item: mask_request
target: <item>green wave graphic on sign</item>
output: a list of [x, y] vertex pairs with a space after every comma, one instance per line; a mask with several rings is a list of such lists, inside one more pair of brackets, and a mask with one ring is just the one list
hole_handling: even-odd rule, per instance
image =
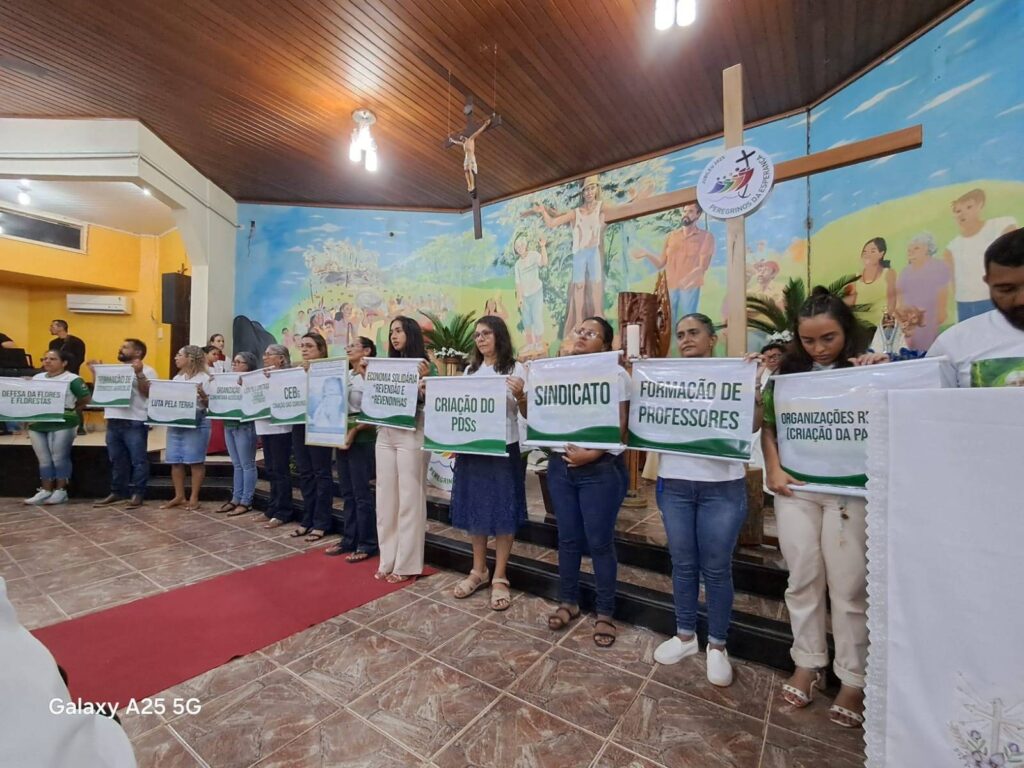
[[578, 442], [620, 444], [621, 434], [617, 427], [607, 426], [588, 427], [574, 432], [558, 433], [547, 433], [536, 430], [528, 425], [527, 432], [527, 440], [544, 441], [550, 441], [570, 443]]
[[752, 445], [751, 441], [720, 438], [705, 439], [688, 442], [662, 442], [646, 439], [630, 431], [628, 438], [628, 446], [632, 448], [674, 452], [713, 457], [718, 457], [749, 460]]

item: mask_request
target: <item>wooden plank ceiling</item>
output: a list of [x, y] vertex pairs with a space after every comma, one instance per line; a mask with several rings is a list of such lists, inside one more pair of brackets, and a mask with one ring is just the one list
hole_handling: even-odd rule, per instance
[[[0, 116], [138, 118], [235, 199], [302, 203], [463, 209], [467, 206], [459, 150], [440, 148], [446, 134], [464, 123], [460, 107], [465, 93], [474, 93], [480, 115], [496, 107], [506, 123], [478, 141], [481, 199], [493, 200], [716, 133], [722, 129], [721, 69], [739, 61], [746, 67], [745, 114], [751, 122], [808, 105], [952, 6], [951, 0], [699, 0], [696, 25], [660, 34], [653, 29], [653, 0], [147, 0], [6, 0], [0, 4]], [[353, 109], [373, 109], [382, 170], [373, 176], [346, 160]], [[452, 81], [450, 118], [448, 72]]]

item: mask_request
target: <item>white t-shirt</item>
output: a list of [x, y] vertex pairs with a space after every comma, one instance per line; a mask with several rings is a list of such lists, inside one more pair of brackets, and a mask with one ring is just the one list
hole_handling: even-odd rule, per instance
[[69, 384], [66, 394], [64, 406], [65, 410], [71, 410], [75, 409], [78, 399], [71, 389], [70, 384], [73, 381], [80, 378], [80, 376], [69, 371], [66, 371], [56, 376], [48, 376], [44, 371], [33, 376], [33, 380], [46, 380], [52, 382], [68, 382]]
[[984, 251], [1004, 230], [1018, 226], [1013, 217], [1001, 217], [986, 220], [981, 228], [974, 236], [966, 237], [961, 235], [956, 237], [949, 243], [948, 248], [953, 257], [955, 292], [956, 302], [970, 302], [986, 300], [990, 298], [987, 286], [984, 281]]
[[255, 421], [255, 433], [260, 436], [267, 435], [283, 434], [292, 432], [292, 425], [284, 424], [272, 424], [269, 419], [260, 419]]
[[[190, 376], [180, 372], [174, 376], [173, 381], [189, 382], [202, 386], [205, 389], [211, 378], [209, 373], [204, 371], [200, 371]], [[197, 390], [197, 403], [199, 395]]]
[[[518, 407], [514, 398], [509, 391], [507, 395], [506, 422], [506, 445], [519, 442]], [[492, 365], [482, 363], [480, 367], [473, 373], [467, 368], [463, 374], [467, 375], [482, 375], [489, 376], [502, 375], [497, 373]], [[516, 361], [512, 372], [506, 376], [522, 378], [525, 382], [526, 375], [524, 366], [520, 362]]]
[[658, 475], [660, 478], [696, 481], [718, 482], [735, 480], [745, 478], [745, 464], [740, 462], [719, 460], [701, 457], [662, 453], [659, 457]]
[[365, 388], [365, 381], [364, 377], [349, 370], [348, 387], [348, 414], [360, 413], [361, 409], [361, 405]]
[[537, 251], [532, 250], [527, 252], [524, 257], [517, 259], [514, 266], [515, 280], [518, 285], [523, 296], [529, 296], [543, 289], [540, 277], [541, 254]]
[[971, 387], [971, 367], [976, 361], [1000, 358], [1021, 358], [1021, 369], [1024, 369], [1024, 331], [1017, 329], [996, 309], [958, 323], [941, 334], [926, 353], [930, 357], [944, 356], [950, 359], [959, 387]]
[[[144, 422], [148, 419], [147, 408], [147, 398], [139, 392], [138, 377], [134, 377], [132, 383], [132, 389], [130, 399], [130, 405], [126, 407], [108, 407], [104, 409], [104, 419], [118, 419]], [[159, 377], [154, 369], [147, 365], [143, 365], [142, 372], [143, 377], [151, 381]]]

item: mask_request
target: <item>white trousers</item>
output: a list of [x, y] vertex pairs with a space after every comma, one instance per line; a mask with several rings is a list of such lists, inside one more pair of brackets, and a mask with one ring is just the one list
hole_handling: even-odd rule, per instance
[[389, 427], [380, 427], [377, 434], [376, 447], [376, 482], [377, 526], [380, 555], [379, 572], [400, 575], [419, 575], [423, 572], [426, 511], [425, 481], [429, 453], [421, 450], [424, 438], [422, 424], [415, 430], [406, 430]]
[[868, 645], [867, 616], [865, 499], [855, 497], [795, 492], [792, 497], [776, 495], [774, 504], [780, 547], [789, 569], [789, 582], [785, 597], [794, 637], [791, 655], [796, 666], [808, 668], [825, 668], [829, 661], [826, 642], [826, 588], [831, 602], [832, 629], [836, 652], [834, 670], [838, 678], [847, 685], [863, 689]]

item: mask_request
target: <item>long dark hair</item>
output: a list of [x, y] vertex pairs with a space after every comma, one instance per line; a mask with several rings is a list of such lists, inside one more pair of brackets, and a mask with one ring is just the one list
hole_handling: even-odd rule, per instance
[[610, 323], [605, 318], [598, 316], [586, 317], [582, 322], [593, 321], [597, 323], [602, 328], [602, 339], [605, 351], [610, 351], [614, 338], [614, 330]]
[[[428, 359], [422, 330], [416, 321], [406, 316], [399, 315], [392, 319], [388, 326], [388, 358], [417, 358]], [[406, 337], [404, 349], [400, 351], [394, 349], [391, 342], [390, 329], [395, 322], [400, 323]]]
[[890, 267], [890, 261], [885, 258], [887, 254], [887, 241], [882, 237], [874, 237], [865, 242], [862, 251], [869, 244], [874, 244], [876, 248], [881, 254], [879, 266], [884, 269]]
[[838, 323], [844, 335], [844, 347], [834, 364], [839, 368], [851, 366], [849, 359], [855, 357], [860, 353], [858, 341], [860, 335], [854, 314], [841, 298], [831, 293], [824, 286], [815, 286], [809, 298], [802, 304], [793, 329], [794, 341], [789, 345], [779, 369], [780, 374], [812, 371], [813, 361], [799, 339], [799, 325], [801, 320], [826, 314]]
[[[513, 372], [516, 360], [510, 334], [506, 324], [501, 318], [493, 315], [485, 315], [476, 321], [476, 326], [483, 325], [490, 329], [494, 334], [496, 361], [494, 368], [496, 374], [508, 375]], [[469, 358], [468, 372], [472, 374], [478, 370], [483, 362], [483, 357], [475, 343]]]

